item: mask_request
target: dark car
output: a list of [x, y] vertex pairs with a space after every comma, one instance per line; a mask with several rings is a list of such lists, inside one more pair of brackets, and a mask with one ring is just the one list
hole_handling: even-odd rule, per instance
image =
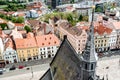
[[13, 66], [8, 70], [15, 70], [16, 68], [17, 67]]

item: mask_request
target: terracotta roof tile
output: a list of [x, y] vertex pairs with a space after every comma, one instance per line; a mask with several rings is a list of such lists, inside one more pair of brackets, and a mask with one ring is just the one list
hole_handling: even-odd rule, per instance
[[20, 23], [15, 23], [14, 22], [15, 26], [24, 27], [24, 24]]
[[27, 38], [23, 39], [15, 39], [16, 48], [18, 49], [25, 48], [37, 47], [36, 43], [35, 38]]
[[113, 30], [100, 24], [99, 26], [95, 26], [94, 31], [94, 33], [99, 33], [97, 34], [102, 35], [106, 32], [108, 34], [110, 34], [112, 31]]
[[40, 47], [52, 46], [56, 46], [54, 45], [59, 46], [60, 44], [60, 40], [53, 34], [47, 34], [49, 35], [36, 36], [37, 45]]

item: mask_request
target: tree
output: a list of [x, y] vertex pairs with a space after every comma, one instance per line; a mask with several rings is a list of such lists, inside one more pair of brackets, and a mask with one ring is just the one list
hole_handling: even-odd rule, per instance
[[101, 7], [97, 7], [95, 10], [95, 12], [102, 12], [103, 11]]
[[88, 16], [83, 16], [83, 21], [88, 21]]
[[27, 32], [27, 33], [32, 31], [30, 27], [26, 25], [24, 28]]
[[4, 29], [8, 26], [7, 25], [6, 23], [2, 23], [4, 24], [0, 24], [0, 25], [2, 29], [2, 30], [6, 30]]
[[16, 21], [17, 21], [15, 17], [12, 17], [12, 22], [16, 23]]
[[16, 23], [23, 23], [24, 22], [24, 18], [23, 17], [19, 17], [16, 19]]
[[83, 16], [81, 14], [78, 19], [78, 21], [82, 21], [83, 20]]
[[70, 23], [71, 22], [73, 21], [73, 17], [72, 14], [68, 14], [67, 19]]

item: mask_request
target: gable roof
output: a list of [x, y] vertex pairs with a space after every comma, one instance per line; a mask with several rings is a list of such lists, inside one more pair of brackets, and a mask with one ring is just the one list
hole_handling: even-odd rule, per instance
[[28, 20], [28, 23], [33, 27], [35, 27], [39, 24], [41, 24], [39, 20]]
[[14, 22], [15, 26], [20, 27], [24, 27], [24, 24], [20, 23], [15, 23]]
[[20, 49], [27, 48], [37, 47], [37, 45], [34, 37], [30, 37], [32, 38], [19, 39], [17, 39], [19, 38], [15, 39], [16, 49]]
[[60, 42], [58, 38], [53, 34], [50, 34], [46, 35], [36, 36], [37, 45], [40, 47], [53, 46], [59, 46]]
[[106, 32], [108, 34], [110, 34], [112, 31], [113, 30], [100, 24], [99, 26], [95, 26], [94, 31], [94, 33], [99, 33], [97, 34], [102, 35]]

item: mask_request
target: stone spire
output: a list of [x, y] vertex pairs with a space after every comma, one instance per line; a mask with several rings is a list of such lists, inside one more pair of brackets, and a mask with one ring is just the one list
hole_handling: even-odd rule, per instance
[[85, 49], [82, 54], [83, 61], [84, 60], [88, 62], [96, 62], [98, 58], [97, 59], [97, 55], [95, 51], [94, 40], [94, 28], [93, 24], [94, 16], [94, 10], [95, 6], [93, 6], [92, 9], [92, 18], [89, 30], [88, 34], [88, 38], [86, 44]]

